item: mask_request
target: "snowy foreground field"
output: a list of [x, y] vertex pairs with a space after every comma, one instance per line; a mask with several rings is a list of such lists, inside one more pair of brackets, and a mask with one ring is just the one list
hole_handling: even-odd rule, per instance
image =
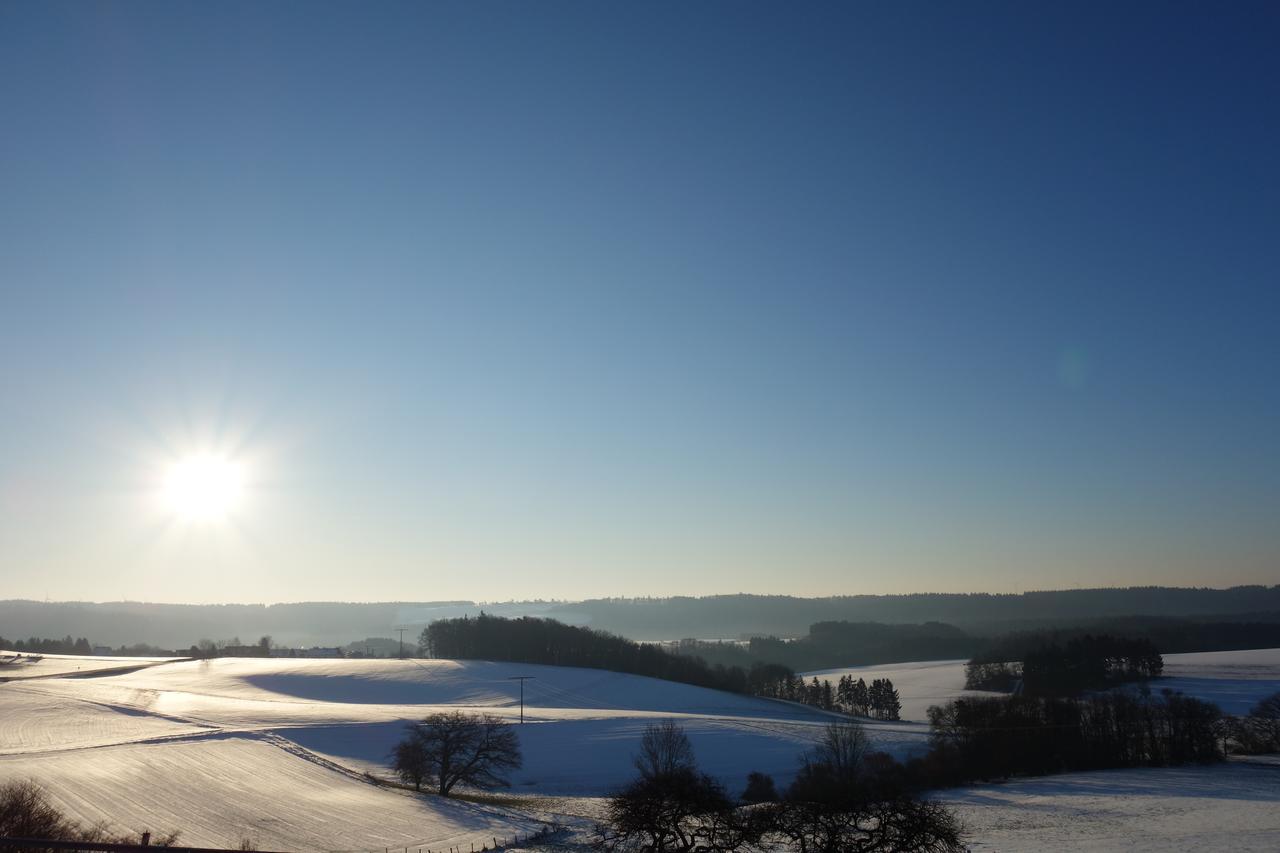
[[[69, 814], [85, 822], [108, 821], [121, 829], [181, 830], [183, 844], [234, 847], [243, 837], [274, 850], [370, 850], [462, 847], [527, 833], [560, 814], [591, 814], [600, 797], [632, 777], [631, 756], [647, 723], [673, 717], [686, 726], [700, 765], [736, 792], [752, 769], [770, 773], [784, 786], [831, 716], [800, 706], [596, 670], [468, 661], [223, 659], [204, 662], [49, 656], [0, 669], [0, 780], [36, 778]], [[1071, 775], [946, 792], [968, 825], [975, 850], [1280, 849], [1280, 767], [1234, 766]], [[373, 784], [363, 774], [390, 779], [386, 757], [407, 723], [439, 710], [480, 710], [518, 720], [518, 675], [534, 676], [525, 686], [525, 725], [518, 728], [525, 764], [511, 777], [519, 806], [447, 801]], [[855, 677], [891, 677], [903, 695], [905, 723], [867, 723], [876, 746], [904, 758], [928, 745], [923, 709], [961, 691], [962, 662], [936, 662], [855, 669]], [[1207, 697], [1230, 696], [1236, 703], [1280, 689], [1280, 651], [1166, 657], [1170, 684]]]
[[[604, 671], [480, 662], [424, 661], [225, 659], [204, 662], [159, 660], [132, 671], [83, 677], [98, 660], [46, 657], [0, 685], [0, 779], [33, 778], [45, 785], [68, 814], [89, 823], [105, 819], [120, 828], [181, 829], [184, 844], [233, 846], [246, 836], [268, 850], [341, 850], [463, 846], [538, 829], [546, 816], [534, 811], [442, 800], [371, 784], [362, 773], [388, 778], [387, 756], [409, 721], [454, 708], [480, 710], [519, 720], [519, 688], [510, 677], [525, 674], [525, 725], [518, 727], [525, 765], [511, 777], [516, 793], [579, 796], [603, 795], [632, 777], [630, 760], [646, 723], [673, 716], [685, 724], [703, 768], [737, 789], [756, 768], [787, 780], [830, 717], [804, 707]], [[904, 751], [924, 742], [921, 726], [904, 723], [877, 726], [876, 736], [889, 750]]]
[[1151, 768], [1066, 774], [948, 791], [936, 798], [954, 809], [968, 830], [968, 843], [973, 851], [1044, 853], [1051, 851], [1140, 851], [1144, 853], [1190, 853], [1194, 851], [1218, 851], [1270, 853], [1280, 849], [1280, 766], [1232, 763], [1203, 767]]

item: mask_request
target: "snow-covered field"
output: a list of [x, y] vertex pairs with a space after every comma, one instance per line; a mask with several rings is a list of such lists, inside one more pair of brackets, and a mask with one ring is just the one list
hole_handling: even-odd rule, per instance
[[[1261, 699], [1280, 691], [1280, 649], [1253, 650], [1163, 655], [1165, 676], [1149, 684], [1153, 690], [1168, 688], [1218, 704], [1226, 714], [1244, 715]], [[806, 679], [817, 677], [835, 682], [846, 673], [870, 682], [875, 678], [889, 678], [898, 690], [903, 706], [901, 714], [904, 720], [927, 721], [927, 707], [967, 695], [999, 695], [964, 690], [964, 659], [823, 670], [803, 673]]]
[[[647, 722], [677, 718], [689, 732], [701, 768], [737, 791], [752, 769], [772, 774], [784, 786], [831, 716], [802, 706], [597, 670], [469, 661], [243, 659], [148, 661], [46, 656], [23, 677], [0, 684], [0, 779], [33, 778], [45, 784], [62, 807], [87, 823], [105, 819], [121, 829], [181, 830], [187, 844], [233, 846], [246, 836], [264, 848], [282, 850], [373, 850], [477, 845], [537, 829], [546, 815], [537, 809], [581, 811], [529, 800], [522, 809], [439, 800], [372, 783], [363, 773], [389, 779], [388, 754], [408, 722], [455, 707], [519, 719], [519, 676], [531, 676], [524, 691], [526, 724], [517, 727], [525, 762], [512, 776], [515, 793], [561, 798], [560, 805], [607, 793], [633, 776], [631, 757]], [[981, 850], [1118, 849], [1280, 849], [1263, 841], [1280, 833], [1280, 767], [1222, 767], [1081, 774], [946, 792], [970, 826], [974, 847]], [[1246, 704], [1280, 688], [1280, 651], [1166, 656], [1167, 684], [1187, 692]], [[904, 699], [904, 717], [921, 721], [927, 707], [962, 693], [963, 661], [945, 661], [828, 671], [822, 676], [891, 677]], [[910, 722], [866, 724], [875, 745], [901, 757], [924, 750], [928, 726]]]
[[954, 809], [967, 828], [971, 850], [1007, 853], [1048, 853], [1052, 851], [1142, 851], [1146, 853], [1179, 853], [1195, 851], [1275, 851], [1280, 849], [1280, 768], [1234, 763], [1201, 767], [1157, 768], [1105, 771], [1016, 780], [943, 792], [937, 799]]
[[[16, 680], [0, 685], [0, 779], [31, 777], [43, 782], [70, 813], [87, 821], [108, 820], [122, 828], [181, 829], [188, 844], [233, 844], [247, 836], [273, 849], [375, 849], [476, 843], [536, 828], [541, 823], [516, 810], [445, 802], [371, 784], [362, 772], [389, 779], [388, 754], [407, 724], [437, 710], [473, 709], [519, 720], [519, 675], [532, 676], [525, 684], [525, 724], [518, 727], [525, 766], [511, 776], [515, 792], [548, 795], [601, 795], [633, 777], [631, 759], [646, 723], [676, 717], [687, 729], [702, 769], [738, 789], [753, 769], [787, 780], [830, 717], [801, 706], [597, 670], [455, 661], [223, 659], [167, 662], [116, 675]], [[886, 748], [899, 753], [924, 744], [924, 727], [907, 723], [876, 725], [872, 735]]]
[[0, 773], [34, 778], [48, 788], [65, 812], [90, 824], [103, 819], [121, 827], [162, 831], [181, 829], [181, 843], [197, 846], [234, 846], [247, 837], [264, 849], [287, 850], [367, 849], [426, 845], [435, 848], [480, 841], [536, 830], [540, 823], [513, 810], [416, 796], [408, 792], [376, 786], [293, 751], [289, 743], [270, 735], [216, 734], [99, 748], [51, 751], [0, 761]]
[[82, 656], [51, 654], [34, 654], [0, 651], [0, 681], [18, 679], [43, 678], [130, 670], [160, 662], [173, 661], [179, 658], [119, 657], [105, 656]]
[[1254, 650], [1165, 655], [1164, 676], [1154, 686], [1180, 691], [1188, 695], [1214, 702], [1227, 714], [1244, 715], [1261, 699], [1280, 691], [1280, 649]]

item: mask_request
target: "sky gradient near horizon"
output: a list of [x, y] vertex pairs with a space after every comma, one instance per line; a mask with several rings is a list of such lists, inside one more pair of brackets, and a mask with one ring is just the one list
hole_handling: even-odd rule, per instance
[[[1276, 583], [1280, 573], [1280, 9], [1274, 3], [972, 4], [58, 3], [0, 4], [0, 597], [216, 601], [509, 599], [751, 592], [808, 595], [1158, 584]], [[176, 459], [207, 450], [237, 459], [247, 474], [244, 501], [222, 522], [187, 524], [156, 504], [157, 484]]]

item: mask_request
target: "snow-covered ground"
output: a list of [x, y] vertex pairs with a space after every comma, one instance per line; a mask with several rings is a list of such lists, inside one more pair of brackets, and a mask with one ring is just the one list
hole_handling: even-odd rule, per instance
[[[116, 675], [16, 680], [0, 685], [0, 779], [33, 777], [46, 785], [69, 812], [87, 821], [106, 819], [122, 828], [182, 829], [189, 844], [234, 844], [246, 835], [274, 849], [372, 849], [481, 843], [542, 825], [522, 812], [446, 802], [371, 784], [362, 772], [389, 779], [388, 754], [409, 723], [436, 711], [463, 708], [497, 714], [517, 723], [520, 713], [518, 675], [533, 677], [525, 683], [525, 724], [517, 727], [525, 765], [511, 776], [516, 793], [600, 796], [633, 777], [631, 759], [646, 723], [677, 718], [690, 734], [700, 766], [736, 790], [755, 769], [787, 781], [831, 717], [803, 706], [597, 670], [482, 662], [365, 660], [223, 659], [167, 662]], [[900, 753], [923, 746], [925, 727], [907, 723], [876, 725], [871, 733], [884, 748]]]
[[[234, 845], [247, 836], [264, 848], [287, 850], [372, 850], [480, 845], [540, 827], [546, 809], [583, 813], [564, 805], [607, 793], [633, 776], [631, 761], [646, 723], [672, 717], [686, 726], [700, 766], [736, 791], [752, 769], [768, 773], [784, 786], [831, 716], [802, 706], [597, 670], [469, 661], [249, 659], [151, 661], [121, 660], [45, 656], [54, 669], [0, 684], [0, 780], [35, 777], [73, 815], [85, 821], [107, 820], [121, 829], [181, 830], [187, 844]], [[1119, 849], [1182, 849], [1210, 848], [1269, 849], [1262, 840], [1280, 831], [1280, 767], [1227, 767], [1070, 775], [948, 792], [943, 797], [961, 811], [980, 850]], [[558, 807], [526, 801], [521, 809], [439, 800], [372, 783], [363, 773], [389, 779], [388, 754], [408, 723], [438, 710], [473, 709], [519, 720], [519, 686], [512, 677], [525, 675], [525, 724], [517, 727], [525, 762], [511, 777], [517, 794], [561, 797]], [[1245, 704], [1280, 688], [1280, 650], [1166, 657], [1167, 684], [1207, 698], [1229, 696]], [[921, 721], [928, 706], [963, 693], [962, 660], [827, 671], [823, 676], [890, 677], [904, 698], [904, 717]], [[927, 725], [910, 722], [866, 724], [875, 745], [901, 757], [924, 750]], [[85, 668], [106, 663], [109, 670], [93, 674]]]
[[51, 654], [32, 654], [0, 650], [0, 681], [8, 680], [67, 676], [130, 670], [160, 662], [173, 661], [179, 658], [82, 656]]
[[[1163, 655], [1165, 676], [1150, 683], [1152, 690], [1168, 688], [1218, 704], [1226, 714], [1245, 715], [1260, 699], [1280, 691], [1280, 648], [1236, 651]], [[999, 695], [964, 690], [964, 659], [823, 670], [803, 673], [806, 680], [815, 676], [837, 682], [845, 673], [870, 682], [875, 678], [889, 678], [898, 690], [903, 704], [902, 715], [904, 720], [926, 721], [928, 707], [967, 695]]]
[[1245, 715], [1260, 700], [1280, 691], [1280, 649], [1254, 650], [1165, 655], [1164, 676], [1153, 685], [1159, 688], [1168, 688], [1216, 703], [1226, 714]]
[[463, 846], [538, 829], [538, 821], [508, 809], [417, 796], [397, 789], [376, 786], [291, 750], [290, 743], [269, 735], [207, 735], [148, 743], [36, 753], [20, 759], [0, 759], [0, 774], [34, 778], [44, 785], [67, 813], [89, 824], [103, 819], [121, 828], [162, 832], [180, 828], [182, 843], [197, 846], [235, 846], [246, 837], [260, 848], [278, 850], [320, 850]]
[[1055, 853], [1059, 851], [1147, 851], [1151, 853], [1178, 853], [1182, 851], [1275, 851], [1280, 849], [1280, 768], [1230, 763], [1203, 767], [1157, 768], [1105, 771], [1016, 780], [943, 792], [935, 798], [954, 809], [968, 830], [967, 842], [972, 850], [1006, 853]]

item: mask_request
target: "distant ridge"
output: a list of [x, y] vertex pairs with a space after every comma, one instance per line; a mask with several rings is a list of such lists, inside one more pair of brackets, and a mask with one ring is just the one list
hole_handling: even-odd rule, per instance
[[115, 646], [142, 642], [168, 648], [186, 648], [203, 638], [252, 642], [264, 634], [285, 645], [334, 645], [365, 637], [392, 637], [394, 628], [407, 626], [406, 641], [432, 620], [484, 613], [508, 616], [542, 616], [613, 632], [637, 640], [667, 640], [688, 637], [729, 639], [756, 635], [803, 636], [814, 623], [828, 621], [903, 623], [945, 622], [977, 634], [1067, 624], [1101, 617], [1134, 615], [1259, 622], [1280, 621], [1280, 586], [1251, 585], [1225, 588], [1135, 587], [1032, 591], [1020, 593], [933, 593], [836, 596], [816, 598], [745, 594], [693, 597], [596, 599], [577, 602], [532, 601], [489, 604], [461, 601], [411, 602], [320, 602], [198, 605], [131, 602], [74, 602], [0, 601], [0, 635], [13, 639], [34, 636], [86, 636], [96, 643]]

